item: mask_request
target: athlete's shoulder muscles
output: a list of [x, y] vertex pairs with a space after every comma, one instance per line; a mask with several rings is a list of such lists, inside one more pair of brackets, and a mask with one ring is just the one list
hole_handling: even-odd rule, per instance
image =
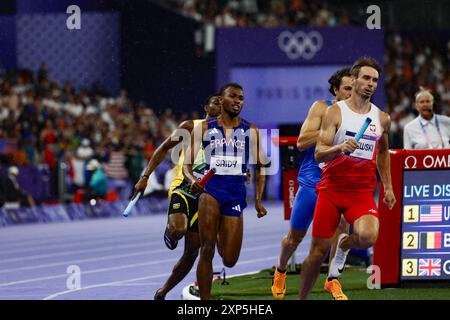
[[316, 131], [320, 129], [322, 118], [326, 111], [328, 107], [327, 103], [323, 100], [318, 100], [313, 103], [308, 112], [308, 114], [301, 128], [301, 129], [300, 133], [303, 134], [310, 131]]
[[[202, 131], [202, 133], [206, 131], [208, 127], [208, 122], [209, 124], [208, 120], [204, 120], [198, 125], [201, 125]], [[217, 118], [216, 118], [211, 121], [209, 122], [216, 121], [217, 123]]]
[[191, 165], [192, 165], [197, 154], [201, 148], [202, 143], [203, 139], [203, 134], [207, 129], [208, 124], [208, 120], [204, 120], [194, 126], [190, 133], [189, 139], [189, 143], [187, 143], [187, 147], [184, 159], [184, 164]]
[[184, 121], [172, 132], [170, 136], [165, 139], [161, 144], [159, 148], [159, 149], [163, 149], [167, 150], [171, 149], [177, 145], [182, 141], [189, 141], [190, 133], [192, 131], [194, 122], [191, 120], [188, 120]]
[[318, 141], [318, 143], [330, 146], [332, 143], [336, 133], [341, 123], [341, 114], [339, 106], [336, 103], [326, 110], [321, 126]]
[[195, 124], [194, 120], [186, 120], [182, 122], [178, 127], [178, 129], [185, 129], [191, 131], [194, 127], [194, 122]]
[[191, 139], [191, 144], [193, 144], [196, 142], [200, 142], [202, 141], [204, 132], [207, 130], [208, 126], [208, 120], [205, 119], [195, 125], [191, 131], [191, 135], [192, 141]]

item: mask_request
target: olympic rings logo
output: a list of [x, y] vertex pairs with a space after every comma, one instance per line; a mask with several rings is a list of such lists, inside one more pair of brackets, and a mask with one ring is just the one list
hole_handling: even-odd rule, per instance
[[294, 33], [287, 31], [283, 31], [278, 37], [278, 46], [291, 60], [295, 60], [301, 57], [308, 60], [313, 58], [318, 51], [322, 48], [323, 44], [323, 38], [320, 33], [316, 31], [312, 31], [308, 33], [308, 34], [302, 31], [298, 31]]

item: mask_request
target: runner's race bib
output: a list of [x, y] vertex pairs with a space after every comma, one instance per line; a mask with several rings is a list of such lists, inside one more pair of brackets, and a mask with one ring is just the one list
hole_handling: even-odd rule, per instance
[[211, 157], [210, 164], [210, 168], [215, 168], [216, 171], [215, 175], [242, 175], [242, 158], [234, 156], [225, 156], [215, 155]]
[[[360, 139], [358, 143], [359, 144], [358, 148], [354, 152], [350, 154], [350, 156], [364, 159], [368, 160], [372, 160], [373, 159], [376, 146], [377, 138], [376, 136], [367, 135], [363, 135]], [[356, 134], [356, 133], [348, 131], [347, 130], [345, 141], [349, 138], [354, 138]]]

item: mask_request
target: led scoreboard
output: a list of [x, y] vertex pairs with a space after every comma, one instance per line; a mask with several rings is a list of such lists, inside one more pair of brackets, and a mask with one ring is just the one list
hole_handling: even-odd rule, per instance
[[450, 279], [450, 172], [446, 170], [419, 170], [415, 171], [404, 171], [403, 182], [402, 224], [401, 237], [401, 280], [435, 280]]
[[439, 286], [443, 284], [450, 285], [450, 149], [438, 150], [390, 150], [391, 172], [393, 189], [397, 202], [391, 211], [383, 203], [383, 186], [381, 185], [379, 204], [379, 235], [374, 247], [374, 255], [373, 264], [379, 267], [382, 287], [414, 286], [423, 284]]

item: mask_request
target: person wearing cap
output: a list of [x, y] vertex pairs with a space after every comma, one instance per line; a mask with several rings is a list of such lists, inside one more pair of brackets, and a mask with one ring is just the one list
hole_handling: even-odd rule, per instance
[[99, 162], [97, 159], [91, 159], [88, 163], [86, 168], [91, 175], [89, 181], [87, 185], [87, 189], [85, 195], [85, 201], [89, 201], [90, 199], [97, 198], [104, 198], [108, 190], [108, 179]]
[[94, 151], [90, 145], [90, 140], [86, 138], [83, 138], [79, 147], [77, 148], [76, 155], [79, 159], [83, 160], [87, 160], [92, 158], [94, 154]]
[[415, 119], [407, 124], [404, 129], [403, 135], [404, 149], [443, 149], [450, 148], [450, 117], [435, 114], [433, 106], [434, 98], [430, 91], [423, 88], [420, 89], [415, 96], [415, 107], [419, 114]]

